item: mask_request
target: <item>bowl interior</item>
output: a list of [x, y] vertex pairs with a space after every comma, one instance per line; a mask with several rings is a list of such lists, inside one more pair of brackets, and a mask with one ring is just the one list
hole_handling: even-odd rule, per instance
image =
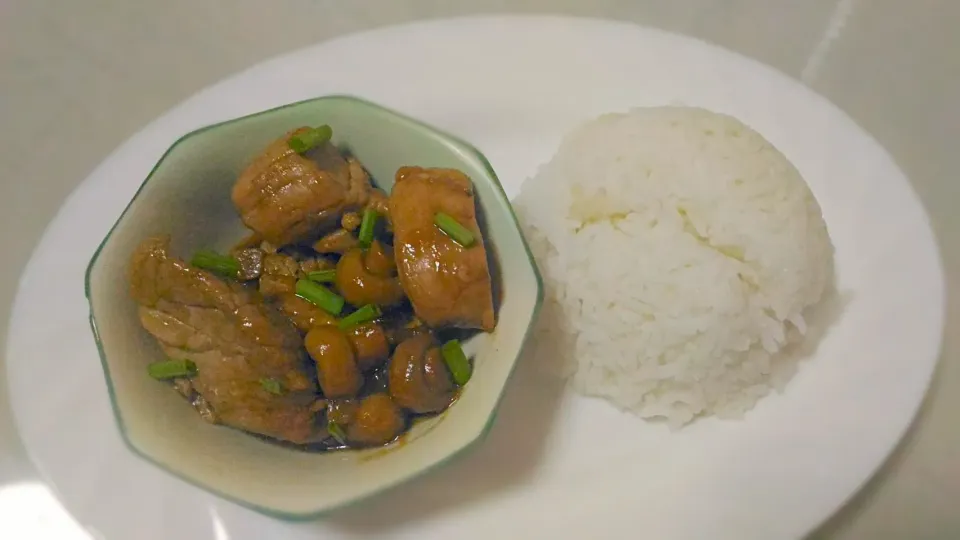
[[[237, 502], [280, 517], [308, 517], [383, 490], [440, 463], [479, 438], [487, 428], [541, 301], [540, 279], [501, 187], [483, 156], [469, 146], [401, 115], [356, 98], [333, 96], [298, 103], [201, 129], [177, 141], [159, 162], [95, 255], [87, 274], [87, 297], [114, 408], [122, 434], [133, 450], [184, 479]], [[160, 349], [141, 328], [126, 286], [128, 258], [138, 243], [150, 235], [171, 234], [175, 253], [184, 256], [201, 247], [227, 248], [245, 233], [229, 198], [233, 182], [245, 165], [272, 140], [297, 126], [331, 124], [335, 144], [352, 152], [366, 167], [380, 187], [390, 190], [395, 172], [400, 165], [454, 167], [465, 171], [474, 181], [487, 235], [496, 252], [502, 290], [496, 331], [479, 335], [466, 344], [467, 352], [475, 355], [475, 373], [456, 404], [439, 416], [416, 424], [404, 442], [381, 449], [310, 454], [267, 443], [232, 429], [205, 424], [181, 396], [147, 376], [145, 365], [162, 357]]]

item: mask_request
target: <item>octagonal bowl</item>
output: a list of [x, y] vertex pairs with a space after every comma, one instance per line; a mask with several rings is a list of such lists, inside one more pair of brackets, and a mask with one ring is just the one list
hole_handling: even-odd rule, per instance
[[[90, 317], [119, 430], [131, 451], [182, 479], [222, 497], [276, 517], [305, 520], [382, 491], [440, 465], [481, 440], [494, 421], [496, 409], [542, 302], [542, 282], [507, 198], [491, 166], [478, 150], [454, 137], [378, 105], [350, 96], [329, 96], [296, 103], [199, 129], [178, 139], [161, 158], [93, 256], [86, 273], [86, 292], [90, 305]], [[500, 287], [496, 329], [491, 333], [479, 334], [465, 343], [466, 352], [474, 358], [474, 374], [455, 403], [441, 415], [416, 422], [402, 441], [382, 448], [311, 453], [270, 443], [233, 429], [205, 423], [183, 397], [148, 376], [146, 364], [164, 358], [160, 349], [141, 327], [126, 283], [128, 258], [141, 240], [153, 235], [170, 234], [173, 252], [181, 255], [209, 246], [227, 249], [246, 234], [229, 195], [239, 172], [269, 143], [295, 127], [321, 124], [333, 126], [333, 143], [360, 159], [378, 186], [389, 191], [396, 171], [402, 165], [460, 168], [473, 180], [485, 237], [495, 257], [494, 278]]]

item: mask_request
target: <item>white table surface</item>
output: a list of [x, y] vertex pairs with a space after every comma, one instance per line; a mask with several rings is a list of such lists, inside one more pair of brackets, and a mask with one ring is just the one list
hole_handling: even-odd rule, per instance
[[[349, 32], [423, 18], [495, 12], [549, 12], [622, 19], [693, 35], [760, 59], [805, 82], [841, 106], [885, 146], [909, 176], [931, 214], [940, 242], [949, 282], [948, 320], [942, 360], [933, 388], [916, 424], [883, 469], [848, 505], [813, 534], [815, 539], [960, 539], [960, 420], [960, 301], [956, 293], [960, 284], [960, 182], [956, 172], [960, 166], [960, 31], [960, 2], [949, 0], [731, 0], [461, 0], [169, 0], [150, 2], [119, 0], [0, 0], [0, 219], [5, 261], [0, 266], [0, 327], [5, 331], [17, 278], [45, 226], [68, 193], [120, 142], [177, 102], [209, 84], [270, 56]], [[15, 540], [89, 538], [56, 501], [29, 462], [13, 427], [4, 384], [0, 386], [0, 538]], [[5, 361], [0, 362], [0, 380], [4, 380]]]

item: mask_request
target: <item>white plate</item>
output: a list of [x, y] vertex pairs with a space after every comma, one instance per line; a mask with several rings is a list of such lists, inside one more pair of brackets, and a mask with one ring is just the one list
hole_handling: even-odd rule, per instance
[[[350, 538], [376, 534], [386, 538], [573, 538], [769, 539], [801, 537], [838, 508], [878, 467], [904, 433], [921, 402], [936, 363], [943, 325], [944, 283], [935, 243], [926, 216], [905, 177], [879, 145], [840, 111], [793, 80], [742, 57], [690, 39], [625, 24], [549, 17], [491, 17], [428, 22], [355, 35], [278, 57], [201, 92], [151, 124], [120, 147], [74, 192], [47, 230], [23, 276], [13, 312], [7, 353], [12, 401], [17, 424], [34, 461], [81, 523], [109, 539], [283, 539]], [[687, 103], [733, 114], [763, 133], [797, 165], [821, 203], [836, 249], [839, 288], [851, 299], [814, 358], [805, 363], [784, 394], [768, 397], [741, 422], [702, 421], [678, 433], [622, 414], [602, 402], [557, 395], [530, 369], [519, 369], [488, 441], [451, 465], [361, 505], [313, 523], [282, 523], [216, 499], [134, 457], [118, 437], [88, 322], [81, 278], [89, 257], [159, 156], [178, 136], [197, 127], [292, 101], [329, 93], [354, 93], [417, 117], [473, 142], [488, 156], [510, 194], [552, 153], [562, 134], [583, 118], [640, 105]]]

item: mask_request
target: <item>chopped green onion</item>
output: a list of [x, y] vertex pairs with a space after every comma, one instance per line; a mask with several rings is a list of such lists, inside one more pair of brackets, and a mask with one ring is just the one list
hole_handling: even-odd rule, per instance
[[332, 138], [332, 128], [328, 125], [322, 125], [318, 127], [293, 136], [289, 138], [288, 143], [291, 149], [300, 154], [304, 153], [317, 146], [327, 142]]
[[335, 281], [336, 273], [336, 269], [327, 269], [329, 270], [312, 271], [307, 273], [307, 278], [312, 281], [319, 283], [327, 283]]
[[264, 378], [259, 381], [261, 385], [264, 389], [272, 394], [278, 395], [282, 395], [283, 392], [281, 384], [278, 380], [271, 378]]
[[463, 247], [469, 247], [474, 243], [475, 239], [473, 233], [465, 227], [459, 223], [451, 216], [442, 212], [438, 212], [434, 217], [434, 223], [448, 236]]
[[337, 424], [333, 422], [329, 422], [327, 427], [328, 431], [332, 437], [342, 445], [346, 445], [346, 435], [341, 427]]
[[441, 354], [456, 384], [463, 387], [469, 380], [472, 373], [472, 369], [458, 339], [454, 339], [445, 343], [441, 348]]
[[370, 246], [373, 240], [376, 223], [379, 216], [375, 210], [371, 208], [368, 208], [364, 210], [358, 235], [360, 245], [365, 248]]
[[220, 254], [212, 250], [204, 249], [196, 252], [191, 261], [191, 265], [201, 269], [207, 270], [228, 277], [236, 277], [241, 270], [241, 266], [238, 260], [232, 257]]
[[154, 362], [148, 365], [148, 374], [153, 378], [160, 380], [164, 380], [183, 377], [190, 377], [196, 375], [198, 370], [196, 364], [190, 360], [174, 360], [170, 360]]
[[342, 310], [345, 303], [343, 297], [339, 296], [322, 285], [306, 279], [301, 279], [296, 282], [296, 295], [318, 306], [334, 316], [338, 316]]
[[376, 305], [368, 304], [363, 306], [339, 321], [338, 326], [342, 331], [364, 323], [372, 321], [380, 317], [381, 313], [380, 309]]

